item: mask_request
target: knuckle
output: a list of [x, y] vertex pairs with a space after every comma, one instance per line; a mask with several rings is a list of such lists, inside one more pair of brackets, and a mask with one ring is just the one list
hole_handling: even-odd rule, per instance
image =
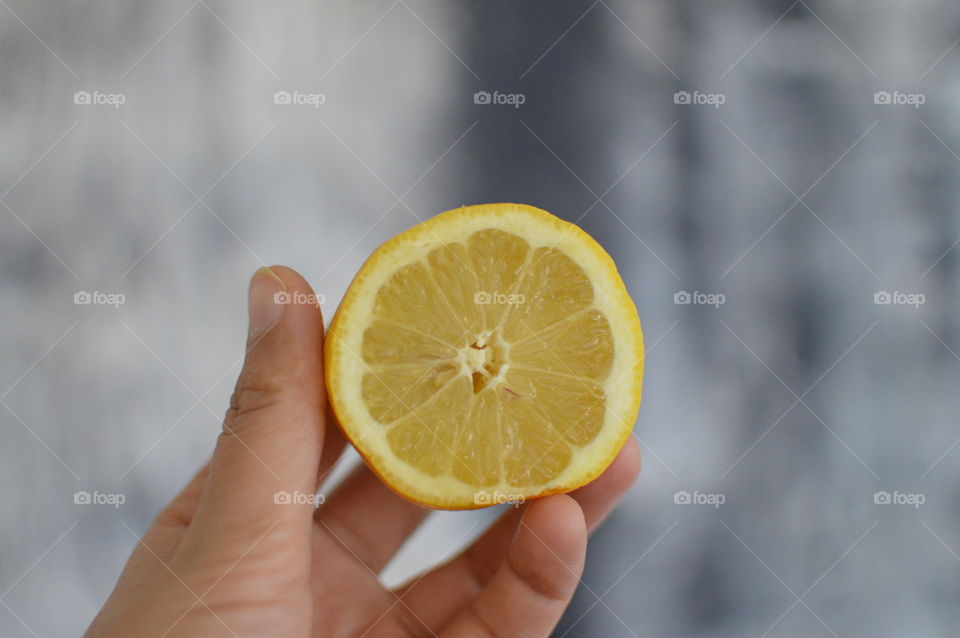
[[467, 624], [471, 627], [476, 635], [482, 638], [501, 638], [502, 635], [494, 625], [494, 622], [488, 618], [486, 613], [479, 608], [479, 603], [475, 601], [468, 605], [466, 609]]
[[552, 560], [530, 560], [530, 556], [518, 557], [514, 552], [510, 552], [507, 557], [506, 564], [518, 580], [525, 585], [531, 594], [546, 600], [554, 602], [566, 602], [571, 594], [576, 582], [576, 571], [581, 567], [577, 564], [567, 564], [554, 555]]
[[269, 375], [256, 374], [244, 371], [240, 375], [235, 389], [230, 399], [229, 407], [226, 413], [223, 426], [224, 434], [231, 435], [246, 422], [254, 420], [261, 414], [273, 412], [288, 402], [289, 389], [287, 385], [277, 378]]
[[287, 392], [287, 388], [285, 384], [274, 377], [267, 375], [256, 374], [244, 371], [240, 376], [230, 400], [230, 411], [239, 416], [262, 411], [274, 407], [283, 401]]

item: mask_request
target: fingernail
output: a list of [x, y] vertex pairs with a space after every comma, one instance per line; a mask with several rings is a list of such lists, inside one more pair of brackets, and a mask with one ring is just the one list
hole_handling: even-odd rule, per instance
[[249, 327], [249, 334], [251, 338], [258, 337], [275, 325], [282, 317], [287, 301], [287, 289], [282, 280], [268, 267], [262, 267], [255, 272], [250, 281], [248, 297]]

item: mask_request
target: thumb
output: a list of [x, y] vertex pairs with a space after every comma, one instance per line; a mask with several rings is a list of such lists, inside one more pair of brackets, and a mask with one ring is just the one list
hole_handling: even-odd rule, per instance
[[252, 544], [271, 528], [284, 523], [294, 525], [312, 520], [313, 503], [283, 496], [314, 493], [324, 434], [325, 399], [322, 362], [323, 322], [313, 291], [301, 276], [285, 266], [259, 269], [251, 279], [249, 290], [249, 331], [246, 356], [215, 450], [204, 492], [183, 546], [189, 546], [194, 539], [202, 539], [204, 547], [214, 542], [238, 541]]

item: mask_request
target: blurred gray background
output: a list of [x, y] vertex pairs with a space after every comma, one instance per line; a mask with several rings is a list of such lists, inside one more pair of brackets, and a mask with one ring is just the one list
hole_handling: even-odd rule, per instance
[[[131, 3], [0, 0], [0, 336], [0, 497], [0, 636], [78, 636], [103, 603], [137, 537], [211, 451], [243, 351], [246, 279], [258, 265], [280, 262], [300, 269], [321, 295], [328, 320], [350, 278], [376, 245], [420, 220], [463, 203], [514, 201], [535, 204], [583, 226], [613, 254], [640, 309], [648, 350], [644, 402], [635, 431], [644, 451], [644, 471], [624, 504], [592, 540], [584, 582], [556, 635], [579, 636], [948, 636], [960, 625], [960, 423], [960, 322], [956, 321], [960, 227], [960, 7], [944, 0], [744, 2], [606, 0], [556, 3], [393, 0], [262, 3], [212, 0]], [[491, 519], [489, 512], [435, 514], [387, 571], [394, 583], [456, 550]], [[78, 490], [124, 495], [122, 506], [74, 504]], [[74, 304], [75, 293], [97, 291], [96, 301], [124, 303]], [[522, 105], [497, 104], [498, 95], [521, 95]]]

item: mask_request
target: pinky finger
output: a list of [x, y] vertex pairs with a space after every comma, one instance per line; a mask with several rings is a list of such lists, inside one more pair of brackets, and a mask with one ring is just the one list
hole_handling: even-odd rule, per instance
[[507, 556], [489, 581], [465, 607], [458, 612], [441, 633], [441, 638], [498, 638], [510, 636], [549, 637], [569, 603], [582, 574], [587, 538], [587, 531], [583, 513], [576, 501], [565, 495], [557, 495], [533, 502], [528, 507], [507, 552]]

